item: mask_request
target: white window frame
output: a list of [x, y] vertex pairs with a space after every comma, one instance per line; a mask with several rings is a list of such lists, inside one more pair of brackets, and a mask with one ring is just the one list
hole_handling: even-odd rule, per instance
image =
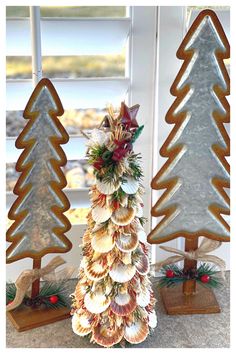
[[[157, 14], [158, 8], [154, 6], [132, 6], [127, 8], [127, 16], [130, 20], [130, 31], [128, 39], [125, 78], [129, 83], [126, 95], [125, 100], [129, 105], [140, 104], [140, 110], [138, 114], [139, 125], [144, 124], [145, 128], [136, 145], [135, 150], [142, 154], [143, 161], [144, 177], [143, 184], [146, 188], [146, 192], [143, 198], [144, 202], [144, 216], [148, 218], [146, 226], [146, 232], [150, 231], [150, 224], [151, 192], [150, 183], [152, 176], [152, 148], [153, 140], [155, 89], [155, 68], [157, 48]], [[32, 76], [34, 84], [38, 82], [42, 76], [41, 57], [40, 28], [40, 7], [33, 7], [30, 11], [31, 15], [32, 57]], [[80, 258], [78, 245], [82, 242], [80, 238], [86, 229], [86, 225], [72, 225], [71, 230], [67, 234], [74, 246], [71, 251], [62, 256], [69, 262], [79, 266]], [[70, 142], [63, 147], [63, 148], [69, 159], [83, 159], [85, 155], [85, 138], [77, 136], [70, 136]], [[84, 207], [88, 201], [88, 189], [82, 189], [75, 190], [66, 188], [65, 192], [69, 198], [72, 207], [78, 207], [77, 201], [80, 201], [81, 208], [81, 200], [84, 200]], [[31, 259], [26, 258], [18, 262], [16, 271], [14, 263], [8, 265], [8, 276], [13, 281], [22, 269], [31, 268]], [[7, 138], [7, 154], [8, 162], [16, 162], [19, 153], [14, 146], [15, 138]], [[16, 197], [11, 193], [7, 193], [7, 206], [10, 207]], [[54, 255], [48, 253], [43, 259], [43, 264], [47, 263]]]

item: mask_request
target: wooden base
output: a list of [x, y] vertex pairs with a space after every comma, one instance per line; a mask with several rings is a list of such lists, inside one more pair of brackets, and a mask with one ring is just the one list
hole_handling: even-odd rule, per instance
[[68, 307], [64, 307], [56, 309], [52, 309], [40, 308], [33, 309], [30, 307], [25, 306], [21, 306], [14, 310], [7, 312], [7, 316], [13, 325], [19, 332], [29, 330], [35, 328], [65, 319], [70, 317], [70, 310]]
[[164, 287], [160, 289], [162, 298], [167, 314], [172, 315], [202, 314], [208, 314], [217, 313], [221, 312], [220, 308], [213, 291], [197, 283], [196, 286], [196, 293], [192, 295], [184, 295], [183, 290], [183, 284], [180, 284], [174, 287], [170, 288]]

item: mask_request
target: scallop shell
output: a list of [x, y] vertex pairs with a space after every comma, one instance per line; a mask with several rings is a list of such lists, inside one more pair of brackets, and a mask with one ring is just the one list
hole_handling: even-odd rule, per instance
[[97, 281], [102, 279], [108, 274], [109, 268], [106, 266], [97, 261], [91, 262], [88, 263], [87, 261], [85, 262], [84, 271], [86, 275], [90, 280]]
[[148, 257], [143, 253], [141, 253], [135, 261], [134, 259], [134, 265], [135, 265], [137, 270], [139, 274], [144, 275], [148, 274], [149, 270], [150, 270]]
[[101, 223], [106, 221], [111, 217], [112, 213], [112, 209], [110, 208], [98, 206], [96, 206], [96, 207], [92, 209], [92, 216], [93, 220], [97, 223]]
[[136, 301], [134, 296], [131, 296], [129, 292], [123, 293], [125, 294], [120, 293], [115, 297], [110, 306], [113, 312], [114, 313], [119, 316], [125, 316], [132, 312], [133, 312], [137, 305]]
[[84, 298], [84, 304], [88, 311], [94, 314], [98, 314], [101, 313], [106, 310], [109, 306], [111, 301], [109, 297], [107, 297], [103, 294], [99, 293], [95, 293], [89, 292], [91, 293], [87, 293]]
[[116, 241], [116, 245], [120, 251], [121, 250], [123, 252], [130, 252], [137, 248], [138, 244], [138, 238], [137, 234], [131, 233], [133, 234], [119, 234], [117, 237]]
[[153, 311], [149, 313], [148, 316], [148, 323], [149, 327], [154, 328], [157, 326], [157, 317], [155, 311]]
[[137, 293], [139, 293], [141, 290], [141, 284], [139, 276], [136, 274], [132, 280], [132, 284], [133, 290]]
[[79, 314], [75, 312], [73, 315], [72, 320], [72, 329], [74, 333], [80, 336], [84, 336], [88, 334], [92, 331], [90, 320], [90, 316], [85, 312], [81, 314]]
[[125, 177], [126, 181], [121, 184], [121, 187], [123, 191], [127, 194], [134, 194], [138, 191], [139, 187], [139, 182], [132, 177]]
[[104, 132], [103, 130], [96, 128], [94, 128], [91, 132], [91, 134], [88, 141], [87, 141], [86, 145], [90, 147], [96, 145], [107, 145], [109, 141], [111, 136], [111, 132]]
[[139, 203], [136, 208], [136, 217], [140, 218], [143, 217], [143, 209]]
[[127, 253], [123, 253], [122, 257], [121, 261], [122, 259], [122, 264], [123, 262], [126, 266], [127, 265], [132, 263], [131, 252], [125, 252]]
[[116, 184], [110, 183], [105, 183], [98, 180], [96, 180], [96, 187], [99, 192], [103, 194], [108, 195], [112, 194], [119, 189], [120, 185], [120, 182]]
[[138, 237], [139, 241], [146, 243], [147, 241], [147, 237], [146, 233], [143, 229], [139, 229], [137, 232]]
[[93, 340], [98, 344], [104, 347], [111, 347], [121, 341], [124, 335], [124, 328], [123, 326], [112, 328], [111, 328], [106, 324], [102, 325], [99, 325], [93, 329], [93, 333], [92, 340]]
[[83, 298], [86, 293], [86, 286], [82, 285], [83, 284], [78, 283], [75, 289], [74, 295], [77, 301], [78, 300], [79, 300]]
[[129, 224], [134, 219], [135, 215], [135, 210], [132, 208], [127, 208], [121, 207], [118, 209], [112, 214], [111, 219], [113, 223], [120, 226], [124, 226]]
[[137, 321], [136, 321], [129, 326], [126, 326], [125, 329], [124, 337], [129, 343], [133, 344], [137, 344], [143, 342], [146, 338], [149, 333], [149, 329], [147, 323], [143, 321], [139, 320]]
[[89, 230], [87, 229], [83, 236], [82, 241], [83, 245], [84, 245], [91, 242], [91, 234]]
[[102, 253], [106, 253], [112, 250], [115, 244], [115, 243], [112, 236], [107, 233], [103, 232], [104, 233], [96, 233], [93, 237], [91, 241], [91, 245], [94, 251]]
[[149, 289], [145, 288], [143, 289], [142, 289], [140, 293], [137, 294], [136, 299], [138, 305], [142, 307], [146, 307], [150, 302], [150, 293]]
[[136, 272], [136, 267], [130, 264], [126, 265], [120, 262], [118, 263], [113, 264], [112, 268], [109, 273], [109, 274], [113, 281], [121, 283], [124, 283], [132, 279]]

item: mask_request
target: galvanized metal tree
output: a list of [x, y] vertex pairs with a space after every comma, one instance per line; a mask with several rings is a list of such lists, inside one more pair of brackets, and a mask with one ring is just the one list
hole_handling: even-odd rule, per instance
[[[7, 250], [7, 264], [23, 258], [28, 257], [34, 259], [34, 268], [40, 268], [41, 257], [49, 253], [59, 253], [66, 252], [71, 249], [72, 245], [64, 233], [70, 229], [70, 223], [63, 213], [69, 209], [69, 202], [62, 190], [66, 185], [66, 179], [61, 169], [66, 163], [66, 156], [60, 145], [68, 142], [69, 137], [57, 117], [63, 114], [64, 111], [59, 98], [51, 82], [47, 79], [42, 79], [38, 84], [29, 100], [24, 112], [24, 118], [29, 120], [25, 127], [19, 136], [16, 141], [16, 147], [24, 150], [17, 161], [16, 170], [21, 173], [14, 189], [17, 198], [13, 204], [9, 212], [9, 218], [14, 221], [7, 233], [7, 241], [12, 243]], [[39, 284], [37, 284], [34, 295], [38, 292], [38, 288]]]
[[[180, 237], [186, 237], [186, 252], [197, 248], [199, 236], [204, 236], [210, 239], [220, 241], [229, 241], [229, 226], [220, 214], [229, 214], [229, 198], [224, 189], [229, 186], [229, 165], [225, 158], [229, 153], [229, 138], [223, 123], [229, 122], [229, 105], [225, 97], [229, 94], [229, 77], [223, 60], [229, 57], [229, 44], [219, 21], [214, 12], [206, 9], [197, 17], [184, 39], [177, 52], [177, 58], [185, 60], [171, 88], [171, 94], [176, 97], [166, 116], [167, 123], [175, 125], [161, 149], [160, 154], [168, 159], [152, 181], [152, 189], [167, 189], [152, 209], [152, 217], [164, 216], [148, 236], [148, 242], [159, 244]], [[186, 261], [185, 265], [189, 267], [195, 267], [197, 263]]]

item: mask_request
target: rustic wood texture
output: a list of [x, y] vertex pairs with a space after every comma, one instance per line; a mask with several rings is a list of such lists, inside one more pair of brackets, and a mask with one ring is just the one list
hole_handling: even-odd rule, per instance
[[189, 295], [185, 295], [182, 290], [182, 283], [172, 288], [165, 287], [160, 290], [162, 298], [167, 314], [172, 315], [202, 314], [208, 314], [217, 313], [221, 312], [220, 308], [213, 291], [205, 287], [198, 283], [196, 283], [196, 293]]
[[66, 307], [55, 309], [45, 309], [47, 308], [42, 309], [38, 308], [33, 309], [30, 307], [22, 306], [14, 310], [7, 312], [7, 316], [15, 328], [20, 332], [25, 331], [42, 326], [58, 321], [63, 320], [70, 317], [70, 308]]

